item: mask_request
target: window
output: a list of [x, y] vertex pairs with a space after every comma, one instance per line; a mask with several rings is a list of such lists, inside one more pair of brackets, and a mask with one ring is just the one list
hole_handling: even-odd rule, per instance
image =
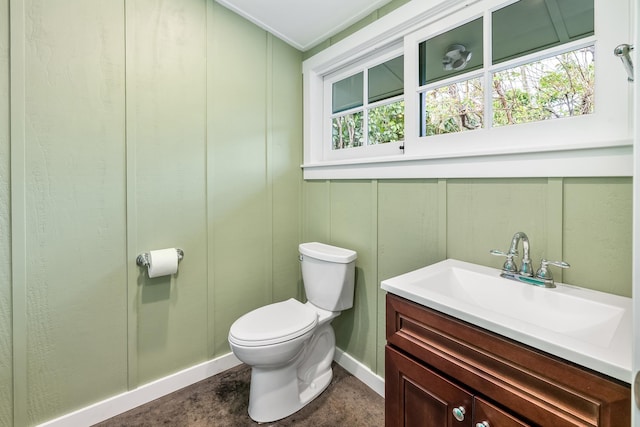
[[[484, 91], [482, 79], [472, 72], [483, 68], [483, 20], [479, 18], [425, 41], [420, 42], [418, 47], [419, 55], [418, 59], [420, 107], [420, 136], [427, 136], [481, 129], [483, 125], [484, 111]], [[464, 80], [451, 83], [441, 83], [463, 74], [467, 76]], [[457, 42], [465, 40], [465, 46]]]
[[494, 127], [591, 114], [595, 112], [595, 47], [591, 45], [584, 48], [574, 50], [509, 69], [492, 73], [492, 103], [493, 115], [492, 122]]
[[627, 175], [631, 174], [630, 89], [622, 63], [612, 53], [616, 45], [630, 41], [630, 21], [618, 17], [630, 15], [629, 0], [482, 0], [469, 5], [462, 0], [447, 0], [431, 6], [409, 3], [304, 62], [305, 178], [467, 177], [506, 176], [570, 176]]
[[[545, 55], [536, 60], [504, 70], [492, 72], [492, 126], [497, 127], [594, 113], [595, 75], [595, 45], [589, 41], [588, 46], [554, 55]], [[543, 52], [552, 47], [594, 36], [594, 0], [555, 0], [545, 3], [545, 7], [541, 7], [539, 0], [523, 0], [498, 9], [492, 12], [492, 30], [491, 34], [492, 64], [500, 64], [532, 53]]]
[[327, 102], [330, 108], [326, 127], [330, 127], [330, 146], [325, 148], [326, 158], [341, 159], [357, 157], [376, 156], [392, 152], [400, 152], [401, 144], [404, 140], [404, 57], [400, 55], [385, 59], [390, 54], [385, 54], [346, 70], [347, 76], [343, 71], [325, 80], [325, 91], [328, 95]]
[[[483, 18], [478, 18], [418, 43], [418, 79], [420, 102], [420, 137], [482, 129], [486, 126], [497, 127], [594, 113], [595, 75], [595, 47], [591, 41], [586, 47], [551, 55], [547, 53], [549, 48], [593, 36], [594, 32], [593, 0], [565, 0], [561, 2], [533, 0], [522, 0], [491, 12], [490, 30], [487, 34], [490, 40], [483, 43]], [[474, 71], [483, 69], [484, 44], [491, 45], [491, 60], [483, 75]], [[529, 61], [503, 70], [499, 66], [529, 54]], [[442, 84], [440, 81], [463, 75], [463, 80]]]

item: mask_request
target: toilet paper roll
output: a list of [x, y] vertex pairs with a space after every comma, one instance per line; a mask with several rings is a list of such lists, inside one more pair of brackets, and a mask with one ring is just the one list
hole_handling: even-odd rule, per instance
[[174, 248], [166, 248], [168, 249], [154, 250], [149, 251], [149, 263], [148, 272], [149, 278], [153, 278], [168, 275], [175, 274], [178, 269], [178, 251]]

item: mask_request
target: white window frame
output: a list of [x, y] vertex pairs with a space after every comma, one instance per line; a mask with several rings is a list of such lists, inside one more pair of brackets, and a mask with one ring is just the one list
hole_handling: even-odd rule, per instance
[[358, 159], [392, 155], [401, 153], [400, 147], [404, 145], [404, 141], [393, 142], [334, 150], [332, 148], [332, 136], [331, 117], [338, 115], [343, 115], [352, 112], [363, 111], [363, 131], [368, 141], [368, 110], [374, 107], [404, 100], [404, 94], [369, 104], [367, 90], [363, 91], [363, 105], [334, 114], [332, 112], [332, 89], [333, 83], [363, 71], [363, 87], [368, 88], [368, 69], [404, 54], [401, 44], [398, 44], [377, 52], [363, 60], [324, 77], [324, 117], [328, 118], [322, 127], [323, 133], [322, 140], [330, 142], [323, 145], [323, 158], [329, 160], [335, 160]]
[[[595, 36], [558, 47], [556, 51], [565, 51], [568, 47], [596, 43], [596, 111], [590, 115], [492, 128], [485, 119], [485, 129], [420, 138], [417, 134], [419, 115], [419, 89], [417, 85], [417, 60], [419, 42], [467, 22], [474, 17], [485, 15], [484, 31], [490, 31], [490, 25], [486, 25], [492, 11], [511, 2], [503, 0], [483, 0], [468, 2], [461, 0], [410, 2], [347, 38], [303, 62], [304, 128], [304, 179], [442, 178], [473, 177], [625, 176], [632, 176], [632, 85], [627, 82], [625, 70], [612, 52], [614, 47], [631, 39], [631, 26], [628, 19], [631, 7], [628, 0], [595, 0]], [[372, 157], [328, 158], [324, 148], [332, 139], [326, 139], [325, 79], [333, 73], [348, 69], [357, 61], [366, 62], [380, 51], [403, 42], [405, 61], [405, 154], [391, 154]], [[540, 52], [490, 67], [490, 51], [485, 44], [483, 76], [485, 85], [493, 71], [512, 67], [539, 57]]]

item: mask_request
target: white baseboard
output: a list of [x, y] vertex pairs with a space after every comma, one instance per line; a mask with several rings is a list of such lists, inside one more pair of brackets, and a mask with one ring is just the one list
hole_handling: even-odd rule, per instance
[[370, 388], [383, 397], [385, 396], [385, 389], [384, 378], [383, 378], [376, 374], [360, 362], [340, 349], [336, 348], [334, 359], [337, 363], [350, 373], [361, 381]]
[[[232, 354], [228, 354], [183, 370], [139, 387], [135, 389], [109, 398], [39, 425], [38, 427], [75, 427], [80, 425], [89, 426], [98, 423], [200, 381], [234, 367], [242, 363]], [[333, 359], [346, 370], [384, 398], [384, 379], [373, 372], [367, 367], [337, 347]]]
[[134, 389], [109, 398], [42, 424], [38, 427], [64, 427], [89, 426], [105, 420], [168, 394], [227, 370], [242, 363], [230, 352], [229, 354], [201, 363]]

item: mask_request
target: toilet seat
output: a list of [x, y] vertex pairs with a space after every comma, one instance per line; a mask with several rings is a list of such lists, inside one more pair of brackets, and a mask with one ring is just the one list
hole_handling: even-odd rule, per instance
[[297, 338], [314, 329], [318, 322], [318, 313], [310, 307], [292, 298], [288, 300], [267, 305], [254, 310], [242, 316], [232, 324], [229, 334], [229, 341], [237, 345], [251, 347], [257, 347], [280, 343]]

